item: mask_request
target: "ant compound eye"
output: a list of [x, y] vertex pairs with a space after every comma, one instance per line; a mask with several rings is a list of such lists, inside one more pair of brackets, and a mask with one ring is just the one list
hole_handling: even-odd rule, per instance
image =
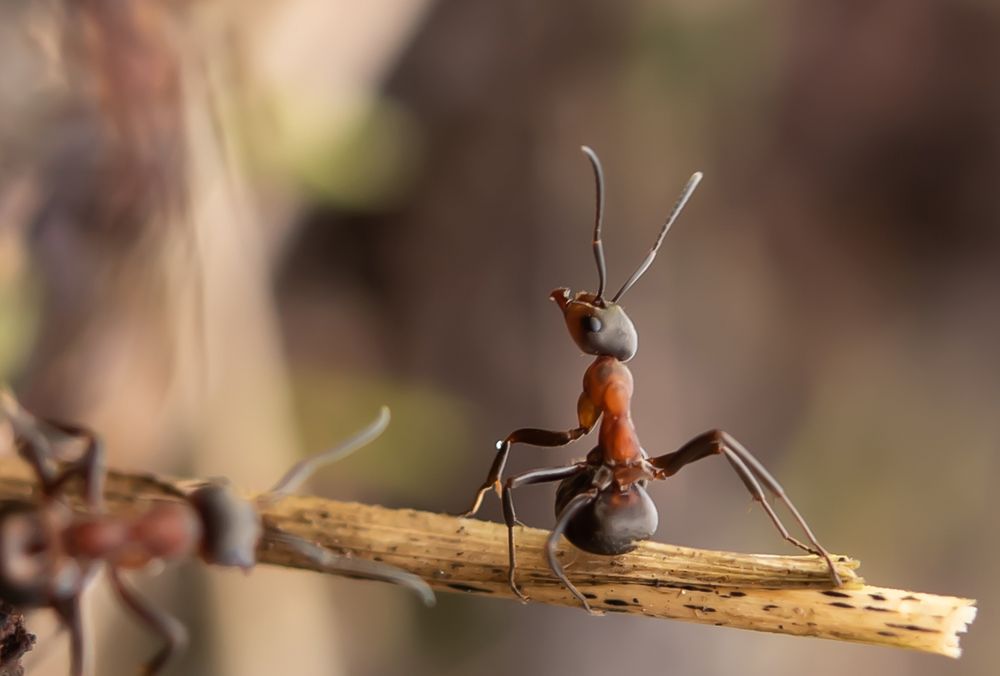
[[590, 333], [598, 333], [603, 327], [602, 322], [595, 316], [590, 315], [582, 317], [581, 322], [583, 330]]

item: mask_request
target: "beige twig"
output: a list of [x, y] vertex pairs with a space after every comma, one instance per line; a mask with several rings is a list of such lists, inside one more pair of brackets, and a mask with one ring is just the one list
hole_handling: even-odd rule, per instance
[[[825, 563], [816, 557], [739, 554], [699, 550], [650, 542], [627, 555], [616, 557], [589, 556], [564, 542], [559, 552], [569, 575], [596, 609], [771, 632], [907, 648], [955, 657], [960, 656], [959, 636], [975, 618], [974, 600], [865, 585], [855, 571], [859, 562], [842, 556], [834, 557], [845, 587], [832, 589]], [[280, 528], [351, 556], [383, 561], [421, 576], [437, 590], [513, 599], [507, 584], [506, 528], [499, 524], [411, 510], [398, 510], [296, 495], [267, 506], [264, 518]], [[579, 607], [578, 603], [552, 576], [542, 555], [546, 531], [518, 527], [518, 580], [534, 602]], [[109, 475], [107, 495], [111, 511], [125, 511], [141, 500], [166, 497], [160, 481], [182, 488], [185, 483], [114, 472]], [[24, 464], [10, 460], [0, 463], [0, 499], [29, 496], [32, 490], [31, 476]], [[312, 568], [300, 555], [266, 539], [259, 550], [260, 562], [291, 567]]]

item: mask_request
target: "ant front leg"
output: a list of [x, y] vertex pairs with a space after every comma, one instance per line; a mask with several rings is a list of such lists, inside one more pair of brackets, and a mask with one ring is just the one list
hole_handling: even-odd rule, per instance
[[581, 472], [586, 466], [583, 462], [566, 467], [550, 468], [534, 470], [509, 478], [505, 481], [502, 493], [502, 503], [504, 519], [508, 532], [508, 542], [509, 560], [508, 583], [515, 595], [525, 603], [529, 600], [518, 587], [515, 580], [516, 562], [514, 535], [514, 526], [519, 523], [516, 518], [512, 495], [512, 489], [525, 485], [559, 481], [573, 476]]
[[[837, 587], [843, 584], [828, 552], [818, 541], [810, 528], [779, 483], [749, 451], [732, 436], [721, 430], [712, 430], [694, 438], [675, 452], [648, 460], [658, 471], [656, 478], [661, 479], [671, 476], [688, 464], [712, 455], [723, 455], [743, 482], [755, 501], [759, 502], [780, 534], [789, 542], [795, 546], [823, 558], [827, 563], [832, 581]], [[807, 546], [791, 535], [766, 499], [762, 483], [774, 497], [784, 503], [806, 535], [812, 546]]]
[[141, 597], [124, 580], [118, 567], [110, 566], [108, 573], [113, 586], [125, 605], [144, 623], [164, 640], [164, 646], [143, 666], [142, 673], [147, 676], [152, 676], [160, 671], [172, 658], [186, 647], [188, 640], [187, 630], [180, 621], [163, 611], [158, 609]]
[[477, 491], [470, 509], [459, 515], [468, 518], [474, 516], [478, 511], [487, 492], [493, 489], [500, 493], [501, 489], [500, 479], [506, 464], [512, 443], [522, 443], [539, 447], [556, 447], [566, 445], [588, 433], [594, 427], [592, 423], [589, 427], [582, 425], [567, 431], [555, 431], [531, 428], [524, 428], [516, 430], [508, 435], [505, 439], [497, 443], [497, 453], [486, 479]]

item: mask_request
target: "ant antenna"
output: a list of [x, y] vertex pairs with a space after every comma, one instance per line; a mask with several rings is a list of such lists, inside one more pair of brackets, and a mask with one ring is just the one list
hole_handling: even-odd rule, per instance
[[369, 425], [347, 440], [328, 450], [307, 458], [293, 465], [286, 473], [264, 497], [271, 499], [286, 495], [298, 489], [305, 480], [321, 466], [341, 459], [370, 443], [383, 433], [390, 421], [390, 412], [388, 406], [382, 406], [378, 417]]
[[644, 260], [613, 298], [612, 303], [617, 302], [634, 284], [645, 272], [652, 263], [666, 234], [678, 217], [703, 177], [702, 172], [695, 172], [688, 181], [672, 210], [669, 217], [659, 232], [653, 246]]
[[596, 188], [596, 208], [593, 241], [593, 248], [599, 276], [599, 284], [596, 295], [596, 301], [602, 304], [606, 278], [606, 266], [601, 235], [604, 205], [604, 180], [602, 166], [596, 153], [588, 146], [584, 145], [580, 148], [590, 161], [594, 172]]
[[308, 557], [313, 563], [321, 567], [325, 571], [355, 578], [389, 582], [409, 589], [417, 594], [425, 606], [435, 606], [436, 598], [430, 587], [421, 577], [382, 562], [355, 558], [345, 554], [336, 554], [325, 548], [296, 535], [283, 531], [268, 523], [265, 527], [267, 540], [281, 543]]

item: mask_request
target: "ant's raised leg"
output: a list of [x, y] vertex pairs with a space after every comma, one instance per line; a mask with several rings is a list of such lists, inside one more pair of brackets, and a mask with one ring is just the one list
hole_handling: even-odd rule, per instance
[[187, 630], [180, 621], [163, 611], [156, 608], [136, 592], [124, 581], [118, 568], [111, 566], [108, 573], [113, 586], [125, 605], [154, 632], [163, 638], [164, 645], [143, 667], [142, 673], [148, 676], [152, 676], [161, 670], [172, 658], [186, 647], [188, 640]]
[[57, 492], [74, 476], [78, 475], [82, 478], [86, 502], [90, 508], [96, 510], [100, 508], [103, 497], [104, 463], [105, 450], [102, 439], [88, 428], [75, 424], [45, 419], [45, 423], [68, 435], [81, 438], [85, 441], [86, 447], [80, 458], [67, 464], [58, 474], [51, 483], [51, 492]]
[[516, 517], [512, 496], [512, 489], [525, 485], [558, 481], [574, 476], [584, 469], [585, 464], [579, 463], [571, 466], [533, 470], [507, 479], [502, 490], [502, 503], [504, 519], [508, 532], [508, 540], [509, 562], [508, 581], [511, 589], [522, 601], [527, 602], [527, 598], [518, 587], [515, 581], [516, 559], [513, 527], [519, 523]]
[[586, 427], [580, 426], [567, 431], [556, 431], [531, 428], [524, 428], [516, 430], [497, 443], [497, 453], [486, 479], [477, 492], [470, 509], [459, 515], [466, 518], [474, 516], [480, 507], [487, 492], [492, 489], [500, 493], [502, 489], [500, 479], [506, 464], [511, 446], [515, 443], [522, 443], [539, 447], [556, 447], [568, 444], [584, 435], [590, 430]]
[[265, 525], [265, 540], [272, 542], [279, 542], [303, 555], [323, 570], [351, 577], [387, 582], [405, 587], [417, 593], [426, 606], [434, 606], [436, 601], [435, 595], [428, 584], [418, 576], [381, 562], [353, 558], [336, 554], [321, 546], [270, 525]]
[[[759, 502], [781, 535], [792, 544], [804, 550], [822, 557], [827, 562], [832, 580], [837, 587], [843, 584], [829, 554], [820, 544], [806, 522], [777, 481], [747, 449], [728, 433], [720, 430], [713, 430], [695, 437], [675, 452], [650, 459], [650, 463], [660, 471], [656, 478], [664, 478], [674, 474], [686, 465], [711, 455], [723, 455], [743, 482], [755, 501]], [[784, 503], [804, 532], [812, 546], [807, 546], [791, 535], [766, 499], [761, 483], [779, 500]]]
[[575, 496], [568, 502], [558, 518], [556, 525], [551, 532], [546, 544], [546, 556], [550, 567], [555, 575], [580, 602], [588, 613], [594, 614], [586, 598], [575, 585], [570, 582], [556, 556], [556, 551], [559, 540], [573, 518], [582, 509], [595, 500], [599, 492], [597, 488], [593, 488]]

